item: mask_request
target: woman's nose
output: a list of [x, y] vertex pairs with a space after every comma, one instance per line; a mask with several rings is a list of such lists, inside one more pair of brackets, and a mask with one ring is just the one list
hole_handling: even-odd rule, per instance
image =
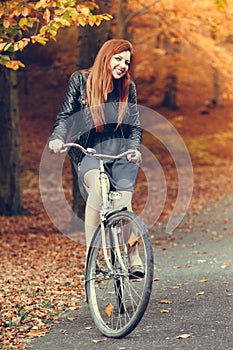
[[120, 62], [120, 67], [122, 68], [126, 68], [127, 64], [126, 66], [126, 63], [123, 61]]

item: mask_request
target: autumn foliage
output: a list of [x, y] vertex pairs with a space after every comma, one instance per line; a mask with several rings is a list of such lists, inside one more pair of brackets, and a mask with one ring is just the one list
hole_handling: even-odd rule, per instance
[[79, 4], [74, 0], [42, 0], [38, 1], [5, 1], [0, 3], [0, 63], [8, 68], [17, 69], [25, 65], [18, 60], [11, 59], [10, 53], [22, 51], [30, 42], [44, 45], [51, 39], [55, 40], [58, 30], [63, 27], [68, 27], [72, 25], [80, 26], [91, 25], [99, 25], [103, 19], [107, 20], [112, 17], [107, 14], [93, 14], [92, 11], [99, 7], [94, 1]]
[[[204, 206], [232, 192], [233, 122], [232, 108], [233, 54], [232, 22], [233, 9], [232, 2], [223, 0], [176, 0], [139, 1], [131, 0], [127, 2], [127, 10], [122, 21], [134, 44], [137, 60], [134, 74], [138, 88], [138, 97], [142, 105], [156, 107], [162, 103], [167, 74], [174, 74], [178, 80], [177, 88], [179, 111], [168, 111], [162, 107], [158, 109], [176, 128], [184, 140], [191, 155], [194, 171], [194, 190], [188, 216], [197, 216]], [[75, 67], [74, 61], [72, 67], [67, 64], [75, 60], [75, 54], [69, 50], [67, 42], [60, 38], [59, 45], [67, 45], [64, 50], [55, 50], [55, 43], [51, 43], [46, 46], [51, 60], [42, 67], [34, 61], [31, 66], [19, 71], [21, 126], [23, 166], [24, 201], [25, 215], [13, 217], [0, 216], [0, 274], [1, 282], [0, 305], [0, 341], [6, 349], [22, 349], [32, 337], [44, 335], [49, 329], [52, 323], [59, 322], [58, 316], [62, 311], [79, 308], [79, 299], [84, 296], [83, 277], [85, 249], [59, 232], [52, 224], [45, 212], [40, 198], [38, 173], [41, 154], [50, 132], [57, 109], [65, 90], [66, 79]], [[102, 19], [110, 19], [107, 15], [102, 16], [93, 14], [96, 7], [94, 2], [83, 3], [76, 6], [72, 0], [42, 0], [40, 1], [1, 1], [0, 6], [0, 63], [9, 68], [16, 69], [24, 65], [21, 61], [13, 60], [12, 53], [25, 50], [30, 57], [30, 43], [46, 44], [50, 39], [55, 39], [60, 28], [87, 24], [98, 25]], [[165, 206], [160, 218], [154, 227], [154, 243], [158, 249], [165, 249], [170, 240], [165, 234], [162, 240], [157, 240], [156, 231], [169, 217], [173, 209], [177, 193], [177, 172], [167, 152], [157, 143], [153, 145], [144, 135], [144, 145], [153, 148], [154, 155], [162, 165], [167, 183], [167, 196]], [[145, 175], [139, 173], [133, 204], [136, 212], [140, 213], [147, 199], [147, 184]], [[219, 74], [221, 105], [217, 107], [204, 105], [205, 99], [212, 96], [215, 72]], [[118, 8], [123, 1], [112, 2], [112, 11], [115, 36], [119, 35]], [[70, 202], [72, 195], [72, 179], [68, 169], [64, 181], [66, 194]], [[158, 205], [160, 189], [155, 180], [152, 185]], [[146, 214], [146, 222], [153, 215], [154, 209], [152, 206]], [[185, 232], [188, 234], [194, 231], [191, 223]], [[160, 303], [167, 304], [167, 299], [161, 299]], [[188, 337], [188, 334], [181, 334], [180, 338]], [[156, 177], [152, 174], [152, 181]]]

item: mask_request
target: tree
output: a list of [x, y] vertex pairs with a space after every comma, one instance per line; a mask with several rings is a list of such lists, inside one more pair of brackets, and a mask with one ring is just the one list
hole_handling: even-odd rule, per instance
[[[177, 95], [179, 91], [180, 72], [176, 71], [176, 66], [188, 65], [190, 60], [190, 64], [189, 71], [193, 70], [191, 60], [187, 56], [187, 52], [191, 57], [200, 55], [200, 64], [204, 64], [212, 68], [214, 72], [214, 88], [215, 94], [219, 94], [220, 77], [221, 79], [221, 91], [224, 90], [225, 96], [230, 97], [232, 89], [232, 80], [233, 70], [231, 50], [227, 50], [224, 45], [231, 35], [233, 29], [232, 14], [232, 2], [227, 0], [207, 0], [203, 1], [199, 0], [194, 2], [190, 0], [185, 1], [181, 0], [174, 1], [168, 0], [157, 0], [146, 3], [142, 0], [119, 0], [118, 5], [127, 10], [122, 12], [127, 14], [124, 19], [119, 21], [119, 33], [123, 33], [129, 35], [137, 52], [138, 61], [144, 64], [137, 64], [134, 74], [138, 83], [144, 83], [145, 87], [140, 94], [141, 101], [153, 107], [157, 106], [164, 101], [173, 107], [176, 103]], [[212, 36], [213, 26], [217, 32], [214, 40]], [[150, 93], [152, 88], [153, 94]]]
[[0, 66], [0, 95], [1, 117], [0, 157], [0, 214], [21, 214], [23, 211], [21, 179], [21, 165], [20, 142], [19, 115], [18, 110], [17, 79], [16, 72]]
[[[105, 41], [112, 38], [111, 22], [105, 20], [100, 26], [92, 28], [90, 26], [80, 27], [78, 29], [78, 45], [77, 68], [80, 69], [90, 68], [93, 63], [97, 53], [102, 45]], [[103, 13], [110, 13], [110, 6], [111, 2], [106, 0], [98, 0], [99, 7], [98, 12]]]
[[[91, 67], [93, 63], [97, 53], [102, 45], [105, 41], [112, 38], [111, 22], [105, 20], [100, 26], [92, 28], [88, 26], [78, 28], [78, 45], [77, 68], [80, 69], [85, 69]], [[72, 166], [73, 184], [73, 212], [80, 218], [84, 219], [85, 202], [80, 192], [78, 184], [78, 180], [76, 172]], [[105, 13], [110, 13], [110, 2], [106, 0], [100, 0], [98, 12]], [[71, 230], [77, 228], [77, 224], [76, 215], [73, 215], [71, 222]]]
[[91, 26], [100, 25], [101, 21], [112, 18], [106, 14], [98, 14], [94, 15], [92, 11], [99, 6], [92, 2], [84, 2], [77, 5], [75, 0], [50, 0], [28, 1], [24, 1], [5, 1], [0, 3], [0, 65], [2, 65], [0, 73], [0, 94], [1, 116], [1, 125], [0, 170], [0, 214], [20, 214], [22, 211], [22, 199], [21, 176], [20, 172], [21, 166], [18, 103], [17, 98], [17, 75], [9, 69], [16, 70], [20, 67], [24, 67], [24, 63], [14, 58], [13, 52], [22, 51], [30, 42], [44, 45], [51, 39], [55, 40], [58, 30], [63, 27], [74, 25], [79, 26], [84, 26], [88, 24]]

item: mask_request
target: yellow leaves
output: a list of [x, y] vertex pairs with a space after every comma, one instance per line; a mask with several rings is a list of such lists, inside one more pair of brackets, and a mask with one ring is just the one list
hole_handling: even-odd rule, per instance
[[88, 16], [90, 13], [90, 9], [84, 6], [80, 6], [79, 8], [79, 12], [85, 16]]
[[22, 29], [26, 29], [24, 28], [27, 27], [28, 20], [26, 20], [28, 19], [24, 17], [20, 19], [19, 21], [19, 25]]
[[31, 40], [33, 44], [37, 42], [38, 43], [42, 45], [45, 45], [48, 41], [48, 39], [47, 38], [42, 36], [43, 35], [35, 35], [31, 37]]
[[35, 9], [45, 8], [47, 5], [47, 0], [40, 0], [38, 1], [37, 1], [35, 5]]
[[29, 16], [30, 12], [31, 14], [31, 9], [27, 7], [23, 7], [22, 11], [21, 12], [22, 16], [25, 17]]
[[86, 24], [86, 19], [82, 17], [78, 17], [77, 20], [78, 23], [76, 24], [83, 26], [84, 27], [87, 23]]
[[47, 7], [43, 14], [43, 18], [47, 24], [50, 20], [51, 12], [50, 11]]
[[[21, 67], [25, 67], [25, 66], [21, 61], [17, 60], [10, 60], [6, 62], [5, 61], [3, 65], [4, 65], [8, 68], [13, 70], [17, 70]], [[2, 64], [1, 58], [1, 54], [0, 57], [0, 64]]]
[[12, 43], [7, 43], [5, 42], [0, 44], [0, 49], [4, 51], [8, 51], [9, 49], [12, 45]]
[[[57, 33], [60, 28], [74, 25], [76, 26], [95, 25], [99, 26], [103, 20], [108, 20], [112, 18], [112, 16], [105, 14], [94, 15], [92, 11], [99, 6], [93, 2], [89, 2], [78, 5], [76, 1], [68, 0], [53, 1], [49, 0], [39, 0], [39, 1], [22, 4], [21, 2], [9, 2], [0, 4], [0, 18], [3, 18], [2, 23], [4, 31], [3, 35], [5, 42], [0, 44], [0, 50], [9, 50], [12, 52], [24, 49], [28, 42], [37, 43], [44, 45], [51, 39], [55, 40]], [[24, 66], [20, 61], [9, 63], [10, 58], [8, 55], [9, 59], [0, 58], [0, 64], [15, 70]], [[36, 24], [35, 30], [25, 36], [24, 37], [24, 32], [28, 32], [28, 28], [32, 28]], [[15, 43], [16, 37], [18, 41]]]
[[10, 21], [8, 19], [4, 19], [3, 22], [3, 27], [7, 29], [10, 27]]
[[206, 279], [201, 279], [197, 282], [201, 283], [205, 283], [209, 281]]
[[18, 51], [18, 50], [22, 51], [28, 44], [30, 41], [30, 39], [26, 38], [22, 38], [24, 39], [17, 41], [19, 42], [14, 43], [14, 51]]

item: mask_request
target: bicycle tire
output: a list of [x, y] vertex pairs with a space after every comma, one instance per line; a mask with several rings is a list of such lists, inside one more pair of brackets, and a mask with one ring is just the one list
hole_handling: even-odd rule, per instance
[[[86, 289], [90, 311], [95, 324], [102, 334], [110, 338], [121, 338], [126, 336], [133, 331], [140, 321], [144, 314], [148, 305], [152, 289], [154, 265], [153, 262], [153, 252], [149, 234], [145, 225], [141, 219], [133, 213], [128, 211], [119, 211], [111, 214], [106, 218], [105, 227], [105, 235], [107, 244], [108, 260], [111, 267], [111, 271], [106, 265], [106, 261], [103, 254], [101, 230], [99, 226], [94, 235], [89, 252], [86, 273]], [[135, 240], [140, 257], [144, 267], [144, 277], [135, 279], [130, 272], [129, 260], [128, 253], [132, 232]], [[113, 242], [117, 243], [114, 247]], [[115, 237], [115, 242], [112, 238]]]

